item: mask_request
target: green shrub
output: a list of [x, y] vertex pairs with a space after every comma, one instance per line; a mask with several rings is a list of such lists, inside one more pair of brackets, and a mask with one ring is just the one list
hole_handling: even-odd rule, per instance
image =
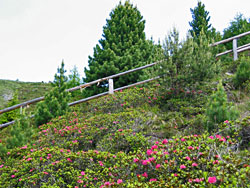
[[5, 155], [9, 148], [10, 149], [11, 149], [22, 146], [30, 142], [31, 142], [31, 138], [33, 134], [33, 128], [31, 125], [30, 120], [26, 117], [25, 112], [25, 111], [22, 112], [24, 113], [20, 115], [20, 119], [17, 120], [14, 125], [11, 126], [10, 132], [11, 136], [6, 139], [6, 143], [5, 145], [1, 143], [0, 144], [0, 155]]
[[[0, 124], [6, 123], [14, 120], [18, 118], [19, 116], [19, 111], [17, 110], [13, 110], [8, 112], [7, 112], [1, 115], [0, 116]], [[13, 106], [17, 104], [19, 104], [18, 95], [17, 91], [16, 93], [15, 91], [13, 98], [8, 102], [7, 107], [9, 107]]]
[[211, 131], [216, 128], [216, 125], [227, 120], [235, 120], [239, 115], [239, 113], [232, 104], [233, 103], [229, 103], [227, 99], [227, 95], [221, 82], [220, 82], [217, 87], [217, 91], [215, 92], [211, 95], [207, 105], [206, 113], [207, 119], [207, 130], [210, 131]]
[[244, 83], [245, 83], [250, 80], [250, 58], [242, 58], [241, 62], [238, 68], [237, 69], [236, 74], [233, 80], [234, 84], [236, 88], [244, 87]]
[[134, 130], [128, 129], [126, 130], [120, 129], [115, 132], [107, 135], [98, 143], [97, 149], [101, 151], [107, 151], [112, 153], [116, 153], [120, 151], [127, 153], [131, 152], [136, 151], [141, 148], [147, 147], [149, 145], [148, 142], [148, 138], [144, 137], [142, 133], [136, 133], [132, 131]]

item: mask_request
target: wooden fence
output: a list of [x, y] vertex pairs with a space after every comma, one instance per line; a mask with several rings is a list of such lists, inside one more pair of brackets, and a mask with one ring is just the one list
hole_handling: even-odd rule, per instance
[[[113, 78], [114, 78], [131, 73], [137, 71], [145, 69], [153, 66], [160, 62], [161, 61], [153, 63], [143, 66], [130, 70], [120, 73], [103, 78], [84, 84], [81, 85], [73, 88], [67, 89], [68, 92], [71, 92], [80, 89], [85, 88], [98, 83], [108, 80], [109, 84], [109, 91], [96, 95], [86, 98], [70, 103], [67, 105], [72, 106], [78, 104], [103, 96], [110, 94], [112, 94], [116, 91], [117, 91], [128, 88], [133, 87], [137, 85], [142, 84], [155, 80], [159, 78], [159, 76], [157, 77], [146, 80], [139, 82], [126, 86], [115, 89], [114, 90], [113, 83]], [[19, 108], [23, 108], [31, 104], [37, 103], [38, 102], [44, 100], [44, 96], [42, 97], [36, 98], [19, 104], [0, 110], [0, 114], [2, 114]], [[6, 127], [10, 125], [15, 123], [15, 121], [11, 121], [0, 125], [0, 128]], [[30, 116], [33, 117], [35, 116]]]
[[238, 53], [248, 50], [250, 50], [250, 43], [239, 47], [237, 47], [237, 40], [242, 37], [246, 36], [250, 34], [250, 31], [243, 33], [233, 37], [220, 41], [214, 43], [209, 46], [215, 46], [221, 44], [222, 44], [233, 41], [233, 45], [232, 50], [228, 50], [224, 52], [217, 54], [216, 57], [217, 57], [233, 52], [234, 57], [234, 61], [236, 61], [238, 58]]
[[[133, 72], [151, 67], [155, 65], [160, 62], [156, 62], [147, 65], [130, 70], [117, 74], [113, 75], [103, 78], [72, 88], [71, 88], [66, 91], [71, 92], [80, 89], [88, 87], [94, 84], [100, 83], [100, 82], [108, 80], [109, 84], [109, 91], [77, 101], [67, 104], [71, 106], [85, 102], [89, 100], [93, 99], [110, 94], [113, 94], [115, 90], [116, 91], [123, 89], [129, 88], [140, 84], [146, 83], [159, 78], [160, 77], [157, 77], [133, 84], [119, 88], [115, 89], [113, 87], [113, 78], [128, 74]], [[250, 50], [250, 43], [239, 47], [237, 47], [237, 39], [246, 36], [250, 34], [250, 31], [238, 35], [209, 45], [212, 47], [217, 45], [226, 43], [232, 41], [233, 41], [233, 48], [232, 50], [228, 50], [224, 52], [217, 54], [216, 57], [217, 57], [233, 52], [234, 56], [234, 60], [238, 60], [238, 53], [248, 50]], [[38, 102], [44, 100], [44, 96], [42, 97], [36, 98], [7, 108], [0, 110], [0, 114], [14, 110], [18, 108], [22, 108], [27, 106]], [[0, 125], [0, 128], [6, 127], [10, 125], [15, 123], [15, 121], [12, 121], [7, 123]]]

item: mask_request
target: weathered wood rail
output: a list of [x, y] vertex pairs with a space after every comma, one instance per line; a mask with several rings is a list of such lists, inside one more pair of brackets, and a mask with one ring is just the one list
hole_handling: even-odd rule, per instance
[[242, 37], [249, 35], [250, 35], [250, 31], [243, 33], [233, 37], [223, 40], [216, 42], [210, 45], [211, 47], [216, 46], [220, 44], [222, 44], [233, 41], [233, 46], [232, 50], [228, 50], [224, 52], [217, 54], [216, 57], [217, 57], [233, 52], [234, 57], [234, 61], [236, 61], [238, 58], [238, 53], [248, 50], [250, 50], [250, 43], [239, 47], [237, 47], [237, 40]]
[[[66, 90], [69, 92], [88, 87], [97, 83], [99, 83], [108, 80], [109, 84], [109, 91], [96, 95], [73, 102], [68, 104], [70, 106], [71, 106], [85, 102], [96, 98], [110, 94], [112, 94], [116, 91], [128, 88], [133, 87], [137, 85], [142, 84], [158, 79], [160, 77], [157, 77], [139, 82], [130, 85], [115, 89], [113, 87], [113, 78], [114, 78], [131, 73], [137, 71], [145, 69], [153, 66], [162, 61], [158, 61], [160, 62], [156, 62], [143, 66], [133, 69], [120, 73], [103, 78], [75, 87]], [[1, 110], [0, 109], [0, 114], [2, 114], [16, 109], [25, 107], [31, 104], [37, 103], [38, 102], [44, 100], [44, 96], [41, 97], [37, 98], [18, 104]], [[15, 121], [11, 121], [4, 124], [0, 125], [0, 128], [3, 128], [15, 123]], [[34, 115], [30, 116], [33, 117], [34, 117]]]
[[[151, 67], [157, 64], [159, 62], [156, 62], [143, 66], [130, 70], [120, 73], [103, 78], [87, 83], [83, 84], [79, 86], [68, 89], [67, 91], [70, 92], [80, 89], [85, 88], [100, 82], [108, 80], [124, 75], [140, 70], [150, 67]], [[19, 108], [28, 106], [28, 105], [36, 103], [40, 101], [44, 100], [44, 96], [37, 98], [21, 103], [4, 109], [0, 110], [0, 114], [14, 110]], [[111, 87], [110, 90], [112, 89]]]

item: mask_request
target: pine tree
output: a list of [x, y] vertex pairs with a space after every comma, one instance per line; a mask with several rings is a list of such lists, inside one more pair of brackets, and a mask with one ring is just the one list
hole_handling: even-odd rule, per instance
[[46, 94], [45, 97], [44, 101], [43, 101], [39, 103], [38, 104], [36, 108], [35, 119], [37, 126], [46, 123], [53, 118], [65, 114], [69, 109], [68, 103], [69, 101], [70, 95], [66, 90], [66, 85], [67, 77], [64, 75], [66, 71], [64, 69], [64, 62], [62, 62], [61, 67], [62, 68], [58, 68], [58, 72], [55, 76], [54, 82], [52, 84], [54, 87], [51, 91]]
[[194, 19], [188, 24], [193, 28], [189, 30], [190, 34], [195, 38], [199, 37], [200, 34], [202, 30], [204, 30], [203, 31], [207, 37], [215, 36], [215, 29], [211, 27], [213, 26], [210, 24], [209, 23], [210, 19], [209, 12], [205, 10], [205, 5], [200, 2], [199, 0], [197, 5], [194, 9], [190, 9], [192, 15], [192, 19]]
[[[78, 71], [76, 66], [74, 66], [74, 67], [70, 72], [72, 73], [68, 76], [69, 78], [69, 79], [67, 83], [67, 88], [72, 88], [80, 85], [81, 83], [80, 75]], [[78, 90], [71, 92], [71, 96], [73, 97], [78, 96], [80, 96], [81, 92]]]
[[[94, 53], [92, 57], [89, 56], [89, 62], [88, 60], [89, 68], [84, 69], [86, 77], [83, 79], [84, 83], [122, 72], [138, 67], [145, 65], [153, 60], [153, 52], [154, 44], [150, 41], [146, 40], [144, 29], [145, 27], [145, 21], [137, 8], [132, 5], [128, 0], [123, 4], [120, 2], [118, 6], [110, 12], [110, 17], [103, 28], [103, 38], [99, 42], [94, 49]], [[114, 79], [114, 83], [116, 88], [122, 86], [138, 81], [140, 76], [141, 72], [131, 73], [131, 74]], [[99, 86], [91, 86], [91, 88], [86, 88], [86, 95], [92, 95], [106, 90], [107, 86], [107, 82], [101, 82]]]

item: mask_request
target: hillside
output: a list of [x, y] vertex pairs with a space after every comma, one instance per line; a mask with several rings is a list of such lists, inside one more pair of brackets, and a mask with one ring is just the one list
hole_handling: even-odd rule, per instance
[[[159, 90], [162, 86], [154, 82], [146, 87], [139, 87], [117, 92], [113, 95], [106, 96], [72, 108], [72, 112], [57, 118], [42, 126], [34, 133], [30, 144], [10, 150], [6, 155], [2, 155], [0, 162], [0, 187], [126, 187], [178, 187], [216, 187], [220, 186], [239, 187], [247, 187], [250, 183], [250, 159], [249, 150], [245, 150], [247, 141], [242, 135], [249, 130], [250, 117], [246, 117], [241, 121], [226, 121], [213, 133], [208, 134], [202, 124], [204, 120], [204, 108], [207, 98], [216, 87], [216, 83], [207, 85], [192, 91], [184, 91], [178, 98], [174, 89], [166, 91], [164, 95]], [[11, 127], [1, 130], [1, 134], [6, 136], [0, 141], [5, 144]], [[238, 141], [241, 136], [241, 142]]]
[[7, 106], [8, 100], [12, 99], [13, 95], [14, 95], [15, 91], [18, 91], [18, 98], [20, 102], [22, 102], [38, 97], [42, 96], [51, 88], [50, 84], [45, 83], [31, 82], [25, 82], [6, 80], [1, 80], [0, 78], [0, 109], [2, 109]]

